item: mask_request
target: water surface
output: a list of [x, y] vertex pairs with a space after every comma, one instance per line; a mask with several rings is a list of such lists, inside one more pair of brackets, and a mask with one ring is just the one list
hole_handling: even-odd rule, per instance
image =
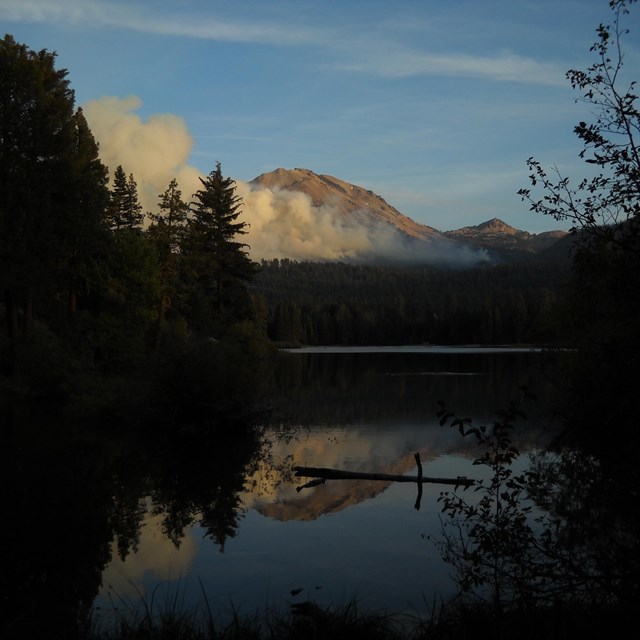
[[[470, 465], [476, 450], [455, 431], [440, 426], [436, 414], [441, 400], [459, 414], [481, 422], [490, 420], [494, 411], [519, 395], [519, 385], [526, 385], [545, 399], [544, 354], [530, 349], [425, 347], [353, 348], [342, 347], [284, 351], [275, 376], [271, 402], [273, 409], [264, 426], [265, 442], [260, 454], [246, 467], [243, 487], [236, 495], [237, 528], [215, 540], [197, 523], [187, 528], [182, 539], [171, 541], [166, 534], [167, 513], [153, 513], [151, 498], [135, 550], [120, 560], [114, 546], [113, 559], [104, 570], [102, 587], [96, 605], [106, 610], [115, 603], [178, 593], [185, 604], [200, 600], [204, 591], [210, 606], [217, 610], [237, 609], [249, 613], [309, 599], [324, 604], [340, 604], [356, 597], [363, 606], [378, 610], [424, 614], [435, 599], [445, 599], [454, 594], [456, 587], [429, 536], [440, 533], [438, 496], [450, 486], [425, 484], [419, 510], [415, 508], [416, 485], [366, 480], [333, 480], [316, 487], [300, 489], [308, 479], [294, 477], [295, 465], [398, 474], [416, 474], [415, 452], [420, 453], [424, 475], [437, 477], [478, 476], [479, 468]], [[544, 446], [554, 432], [542, 400], [515, 436], [523, 452]]]

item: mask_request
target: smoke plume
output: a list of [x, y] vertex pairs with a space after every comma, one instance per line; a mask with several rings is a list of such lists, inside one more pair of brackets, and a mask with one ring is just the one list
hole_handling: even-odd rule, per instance
[[401, 264], [434, 263], [452, 266], [466, 266], [488, 260], [486, 253], [458, 245], [445, 238], [421, 241], [405, 236], [392, 227], [382, 224], [358, 224], [343, 217], [339, 205], [329, 205], [313, 206], [309, 196], [301, 192], [267, 188], [238, 181], [237, 192], [244, 202], [244, 220], [251, 226], [246, 239], [251, 248], [251, 254], [254, 259], [269, 259], [286, 257], [298, 260], [369, 262], [383, 262]]
[[[357, 224], [342, 216], [338, 205], [313, 206], [310, 198], [305, 193], [267, 188], [236, 179], [237, 194], [242, 198], [243, 205], [240, 219], [248, 224], [248, 233], [240, 239], [249, 245], [251, 258], [255, 260], [279, 258], [324, 261], [352, 261], [435, 262], [461, 266], [486, 260], [485, 254], [463, 249], [444, 239], [427, 243], [409, 240], [390, 226]], [[86, 103], [83, 107], [84, 114], [99, 145], [101, 161], [108, 166], [112, 176], [117, 166], [121, 164], [127, 176], [132, 173], [137, 183], [139, 198], [145, 212], [158, 212], [158, 195], [165, 191], [171, 179], [176, 178], [184, 200], [189, 201], [201, 185], [202, 172], [187, 162], [194, 144], [183, 118], [170, 114], [153, 114], [145, 121], [135, 112], [143, 106], [139, 97], [130, 96], [125, 98], [106, 97]]]
[[89, 125], [99, 145], [101, 161], [109, 168], [112, 177], [117, 166], [121, 164], [127, 176], [133, 174], [138, 187], [138, 194], [144, 211], [157, 212], [159, 194], [165, 191], [170, 181], [175, 178], [180, 186], [184, 198], [188, 200], [200, 186], [198, 179], [201, 173], [187, 162], [194, 143], [182, 118], [171, 114], [152, 115], [146, 122], [134, 112], [142, 107], [142, 101], [136, 95], [124, 98], [106, 97], [83, 104], [83, 111]]

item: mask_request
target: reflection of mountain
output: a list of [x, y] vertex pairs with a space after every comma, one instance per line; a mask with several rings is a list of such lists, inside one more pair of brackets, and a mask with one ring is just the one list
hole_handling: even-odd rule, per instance
[[[461, 475], [477, 478], [478, 468], [468, 464], [463, 472], [458, 469], [443, 473], [430, 473], [429, 463], [445, 456], [472, 460], [478, 453], [474, 440], [462, 438], [456, 430], [433, 423], [426, 425], [413, 423], [401, 425], [356, 425], [334, 429], [317, 427], [306, 430], [301, 428], [297, 436], [285, 443], [275, 443], [271, 451], [272, 460], [288, 461], [281, 469], [271, 465], [263, 465], [250, 480], [251, 491], [243, 500], [245, 505], [268, 517], [281, 521], [295, 520], [306, 521], [343, 510], [378, 496], [388, 488], [391, 483], [384, 481], [354, 480], [329, 480], [318, 486], [297, 491], [309, 478], [291, 478], [291, 466], [327, 467], [352, 471], [371, 472], [399, 475], [416, 475], [414, 454], [419, 451], [424, 469], [424, 475], [454, 477]], [[550, 438], [544, 430], [524, 426], [514, 434], [514, 443], [522, 453], [538, 448]]]
[[[312, 489], [302, 491], [298, 497], [291, 498], [262, 505], [256, 509], [264, 515], [279, 521], [295, 520], [306, 521], [315, 519], [320, 516], [341, 511], [349, 507], [375, 497], [385, 491], [392, 483], [383, 481], [355, 480], [332, 480]], [[384, 471], [380, 469], [375, 470], [383, 473], [403, 474], [411, 472], [415, 465], [414, 455], [406, 455], [396, 463], [385, 467]]]
[[[419, 451], [428, 476], [428, 462], [448, 455], [470, 458], [478, 454], [473, 439], [463, 439], [456, 430], [439, 426], [436, 414], [440, 398], [459, 415], [472, 417], [475, 423], [491, 424], [494, 412], [519, 395], [518, 383], [528, 383], [539, 392], [541, 376], [535, 365], [544, 359], [541, 354], [410, 354], [287, 354], [282, 360], [273, 399], [275, 407], [272, 418], [273, 427], [286, 425], [296, 433], [291, 440], [274, 442], [271, 451], [272, 463], [258, 472], [253, 480], [254, 491], [244, 498], [245, 505], [275, 520], [312, 520], [373, 498], [386, 490], [390, 483], [380, 481], [332, 480], [316, 487], [295, 491], [309, 479], [290, 477], [292, 466], [328, 467], [346, 470], [408, 475], [415, 473], [414, 453]], [[539, 406], [530, 407], [529, 420], [514, 432], [514, 442], [523, 453], [535, 448], [549, 437], [542, 400]], [[477, 468], [464, 472], [472, 478]], [[280, 469], [276, 461], [287, 461]]]

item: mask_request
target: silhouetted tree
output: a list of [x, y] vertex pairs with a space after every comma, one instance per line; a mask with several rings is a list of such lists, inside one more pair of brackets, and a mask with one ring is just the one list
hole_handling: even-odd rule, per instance
[[163, 330], [166, 312], [171, 308], [173, 299], [175, 298], [179, 274], [180, 254], [180, 245], [184, 236], [189, 208], [188, 204], [184, 202], [176, 180], [172, 179], [167, 188], [160, 196], [159, 213], [150, 213], [151, 224], [147, 232], [148, 236], [156, 248], [158, 254], [160, 291], [160, 301], [158, 311], [158, 337]]
[[[594, 176], [581, 179], [576, 186], [556, 169], [548, 171], [536, 160], [529, 159], [531, 189], [521, 189], [519, 193], [535, 212], [571, 222], [575, 234], [574, 275], [569, 313], [576, 330], [577, 365], [572, 372], [574, 378], [572, 419], [582, 435], [590, 433], [596, 437], [595, 447], [601, 448], [599, 434], [607, 425], [626, 432], [633, 441], [638, 442], [636, 422], [640, 413], [633, 375], [640, 365], [640, 344], [637, 328], [640, 324], [640, 245], [640, 151], [637, 138], [640, 133], [640, 113], [635, 80], [625, 85], [623, 40], [628, 31], [621, 25], [635, 0], [611, 0], [609, 4], [613, 12], [613, 25], [598, 25], [596, 41], [591, 48], [597, 60], [585, 70], [569, 70], [567, 76], [573, 88], [581, 92], [583, 101], [590, 105], [594, 115], [593, 122], [579, 122], [574, 131], [584, 146], [579, 155], [597, 172]], [[604, 403], [605, 399], [615, 399], [615, 406]], [[535, 195], [540, 189], [543, 197]]]
[[192, 216], [189, 220], [183, 246], [185, 272], [190, 289], [192, 320], [207, 324], [211, 315], [215, 316], [217, 322], [225, 324], [224, 315], [241, 318], [250, 312], [250, 300], [244, 284], [254, 277], [257, 265], [250, 259], [247, 251], [248, 245], [238, 241], [237, 237], [246, 233], [247, 223], [238, 220], [241, 210], [241, 198], [235, 194], [235, 181], [222, 175], [221, 164], [217, 163], [216, 168], [205, 178], [201, 178], [202, 189], [196, 192], [191, 207]]
[[44, 50], [36, 52], [7, 35], [0, 42], [0, 286], [4, 293], [7, 335], [12, 338], [17, 335], [20, 317], [25, 331], [32, 325], [35, 300], [53, 299], [60, 290], [69, 292], [73, 310], [75, 292], [83, 275], [95, 236], [99, 231], [105, 196], [105, 170], [97, 158], [96, 147], [81, 111], [74, 112], [74, 95], [67, 79], [67, 71], [55, 67], [56, 54]]
[[108, 211], [108, 221], [112, 230], [118, 231], [122, 229], [132, 229], [141, 230], [144, 218], [137, 190], [137, 184], [132, 174], [127, 177], [122, 166], [119, 164], [114, 173], [111, 195]]

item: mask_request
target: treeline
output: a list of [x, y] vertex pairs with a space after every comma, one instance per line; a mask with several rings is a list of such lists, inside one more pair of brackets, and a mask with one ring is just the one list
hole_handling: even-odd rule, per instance
[[289, 259], [262, 261], [260, 271], [251, 286], [264, 297], [268, 308], [268, 336], [277, 342], [324, 345], [439, 344], [554, 343], [566, 338], [559, 310], [569, 271], [569, 261], [533, 262], [455, 270], [430, 266], [410, 267], [359, 265], [338, 263], [297, 262]]
[[113, 378], [146, 368], [159, 395], [180, 393], [201, 399], [212, 394], [216, 379], [225, 378], [216, 394], [221, 398], [235, 396], [229, 387], [243, 361], [256, 359], [266, 343], [265, 324], [246, 285], [256, 273], [256, 265], [249, 257], [246, 245], [237, 239], [246, 233], [234, 181], [222, 175], [220, 162], [202, 182], [200, 190], [184, 199], [174, 179], [158, 197], [157, 210], [145, 213], [139, 201], [135, 177], [119, 165], [112, 174], [100, 160], [98, 146], [80, 108], [76, 109], [66, 71], [55, 68], [55, 53], [31, 50], [8, 35], [0, 41], [0, 286], [0, 383], [28, 393], [62, 398], [79, 394], [79, 388], [94, 373]]

